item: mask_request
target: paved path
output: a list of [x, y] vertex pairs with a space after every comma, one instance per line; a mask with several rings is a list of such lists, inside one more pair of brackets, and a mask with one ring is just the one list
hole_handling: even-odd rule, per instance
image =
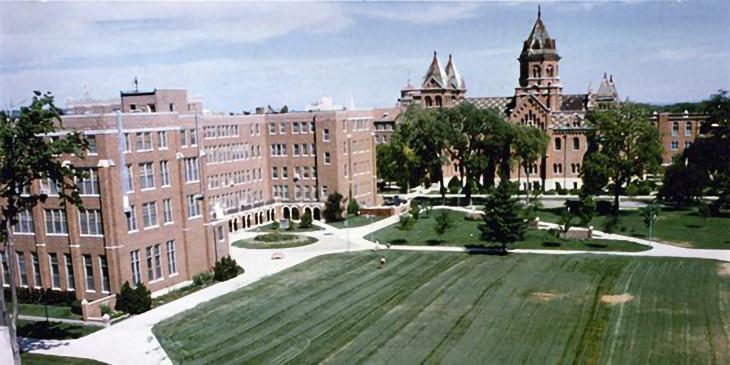
[[[231, 254], [241, 266], [247, 269], [245, 273], [231, 280], [214, 285], [139, 315], [131, 317], [112, 326], [75, 340], [58, 341], [44, 340], [39, 341], [27, 339], [24, 347], [37, 353], [88, 358], [114, 364], [170, 364], [171, 362], [152, 333], [151, 328], [157, 323], [176, 314], [183, 312], [197, 305], [236, 290], [264, 278], [315, 257], [326, 254], [373, 249], [377, 245], [363, 238], [368, 234], [397, 222], [399, 218], [394, 216], [364, 226], [338, 230], [326, 224], [318, 224], [325, 230], [296, 233], [320, 239], [315, 244], [293, 248], [272, 250], [266, 249], [244, 249], [232, 247]], [[730, 261], [730, 250], [712, 250], [688, 249], [631, 237], [595, 232], [604, 239], [619, 239], [651, 246], [651, 250], [639, 252], [614, 252], [542, 250], [511, 250], [517, 253], [561, 254], [603, 254], [637, 256], [656, 256], [712, 259]], [[467, 251], [462, 247], [402, 246], [391, 246], [396, 250], [437, 251], [460, 252]], [[240, 239], [253, 237], [262, 232], [237, 232], [231, 236], [231, 242]], [[283, 259], [273, 261], [270, 256], [275, 252], [283, 253]], [[433, 207], [469, 212], [476, 212], [465, 208], [448, 207]], [[541, 228], [548, 228], [556, 225], [548, 223], [541, 223]]]

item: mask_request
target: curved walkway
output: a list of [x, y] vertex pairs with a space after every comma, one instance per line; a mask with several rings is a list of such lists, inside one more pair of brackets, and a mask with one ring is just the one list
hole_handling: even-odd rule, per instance
[[[62, 341], [50, 340], [31, 341], [23, 344], [24, 348], [34, 353], [89, 358], [113, 364], [170, 364], [171, 362], [150, 330], [156, 323], [192, 308], [199, 304], [221, 296], [320, 255], [353, 251], [359, 251], [385, 247], [364, 239], [366, 235], [398, 222], [399, 216], [392, 216], [366, 226], [344, 229], [338, 229], [323, 223], [315, 222], [324, 230], [296, 233], [317, 238], [318, 242], [310, 245], [283, 249], [246, 249], [231, 247], [230, 253], [247, 272], [229, 281], [216, 284], [136, 316], [132, 316], [123, 321], [79, 339]], [[624, 255], [633, 256], [655, 256], [712, 259], [730, 262], [730, 250], [687, 249], [632, 237], [594, 232], [603, 239], [619, 239], [651, 246], [651, 250], [638, 252], [574, 251], [546, 250], [510, 250], [516, 253]], [[401, 250], [461, 252], [468, 251], [461, 247], [393, 246], [390, 249]], [[261, 232], [237, 232], [230, 237], [230, 241], [253, 237]], [[448, 209], [467, 212], [478, 212], [467, 208], [437, 206], [433, 209]], [[284, 258], [273, 260], [271, 255], [276, 252], [281, 254]], [[541, 222], [541, 229], [558, 225]]]

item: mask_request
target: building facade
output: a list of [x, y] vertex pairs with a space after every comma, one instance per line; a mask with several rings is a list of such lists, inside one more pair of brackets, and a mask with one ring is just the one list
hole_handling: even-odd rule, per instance
[[[191, 279], [193, 275], [210, 269], [216, 261], [228, 254], [228, 233], [285, 218], [299, 219], [306, 211], [319, 220], [323, 203], [329, 193], [338, 192], [348, 199], [355, 199], [363, 206], [376, 205], [373, 111], [345, 111], [295, 112], [282, 114], [216, 115], [202, 113], [202, 103], [188, 100], [185, 90], [122, 91], [120, 103], [103, 102], [100, 106], [90, 101], [73, 104], [63, 117], [64, 130], [55, 133], [60, 136], [71, 130], [83, 132], [91, 144], [86, 159], [59, 158], [85, 170], [89, 178], [77, 182], [84, 207], [64, 206], [57, 196], [58, 186], [53, 181], [35, 181], [32, 192], [49, 194], [47, 201], [22, 214], [19, 224], [13, 229], [17, 252], [16, 271], [20, 286], [75, 291], [77, 297], [91, 300], [108, 296], [119, 291], [124, 282], [143, 283], [154, 292]], [[8, 278], [8, 259], [2, 255], [2, 271]]]

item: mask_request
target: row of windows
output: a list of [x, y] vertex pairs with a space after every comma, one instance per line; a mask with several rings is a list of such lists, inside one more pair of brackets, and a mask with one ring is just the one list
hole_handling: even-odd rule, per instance
[[[560, 163], [554, 163], [553, 166], [553, 172], [556, 173], [563, 173], [563, 165]], [[571, 173], [576, 174], [580, 173], [580, 163], [572, 163], [571, 166]]]
[[247, 189], [220, 195], [216, 195], [209, 198], [209, 213], [211, 216], [215, 213], [213, 208], [218, 204], [223, 210], [236, 207], [239, 205], [249, 204], [263, 201], [263, 192], [259, 190], [252, 191], [252, 189]]
[[258, 176], [261, 181], [260, 173], [260, 169], [250, 169], [237, 171], [215, 175], [208, 176], [208, 189], [214, 189], [247, 183], [254, 181]]
[[[296, 166], [294, 169], [294, 179], [305, 179], [316, 178], [317, 173], [315, 166]], [[289, 171], [287, 166], [280, 167], [272, 167], [272, 175], [271, 175], [273, 179], [278, 179], [280, 178], [285, 179], [289, 179]], [[278, 172], [281, 171], [281, 174]]]
[[[294, 121], [296, 122], [291, 122], [291, 134], [299, 134], [314, 133], [315, 128], [314, 126], [314, 122], [301, 121], [303, 122]], [[278, 123], [278, 134], [286, 134], [286, 121], [282, 121]], [[277, 123], [271, 122], [269, 125], [269, 135], [273, 135], [277, 134]]]
[[[691, 136], [692, 134], [692, 127], [693, 123], [690, 121], [686, 121], [685, 123], [684, 136]], [[680, 127], [680, 122], [679, 122], [674, 121], [672, 127], [672, 136], [678, 136]]]
[[[316, 199], [316, 195], [317, 191], [316, 186], [310, 185], [294, 185], [294, 200], [312, 200]], [[289, 199], [289, 185], [272, 185], [272, 194], [274, 198]], [[328, 193], [328, 189], [326, 185], [321, 186], [321, 193], [320, 197], [326, 198]]]
[[[580, 150], [580, 141], [579, 137], [573, 137], [572, 140], [572, 144], [573, 150]], [[554, 149], [557, 150], [562, 150], [562, 140], [559, 136], [554, 139]]]
[[[678, 150], [679, 146], [679, 142], [677, 141], [671, 141], [670, 144], [670, 149], [673, 150]], [[684, 148], [686, 149], [690, 147], [691, 145], [691, 141], [685, 141], [684, 144]]]
[[[142, 229], [151, 229], [159, 226], [159, 221], [158, 214], [159, 210], [157, 201], [144, 202], [141, 207], [142, 213]], [[200, 210], [200, 202], [195, 195], [187, 195], [186, 200], [187, 219], [196, 218], [201, 215]], [[174, 222], [174, 210], [170, 198], [162, 199], [162, 224], [170, 224]], [[139, 230], [137, 215], [137, 210], [134, 205], [130, 205], [130, 210], [126, 213], [127, 223], [127, 228], [129, 232], [135, 232]]]
[[[80, 234], [87, 236], [98, 236], [103, 235], [103, 228], [101, 211], [97, 209], [86, 209], [80, 208], [78, 211]], [[66, 215], [64, 209], [44, 209], [46, 230], [47, 234], [65, 235], [68, 234], [68, 226], [66, 220]], [[13, 232], [23, 234], [35, 234], [33, 217], [29, 210], [25, 210], [18, 213], [18, 218], [19, 222], [13, 226]]]
[[207, 139], [219, 138], [234, 137], [239, 137], [239, 125], [220, 125], [218, 126], [208, 126], [204, 127], [204, 138]]
[[[145, 257], [148, 283], [165, 278], [163, 275], [161, 244], [156, 244], [145, 247]], [[165, 243], [167, 263], [167, 275], [172, 276], [178, 273], [175, 240], [169, 240]], [[130, 251], [130, 261], [132, 276], [132, 281], [135, 286], [142, 282], [142, 276], [140, 254], [139, 250]]]
[[238, 143], [240, 144], [235, 144], [216, 146], [206, 148], [207, 164], [211, 164], [234, 161], [246, 160], [250, 158], [261, 158], [261, 145], [251, 145], [249, 149], [248, 143]]
[[[48, 253], [48, 261], [51, 287], [55, 289], [61, 289], [61, 269], [63, 268], [65, 272], [65, 285], [68, 290], [75, 290], [74, 282], [75, 278], [73, 264], [70, 254], [62, 254], [64, 263], [60, 262], [59, 254], [53, 253]], [[101, 292], [109, 292], [109, 278], [107, 258], [103, 255], [97, 256], [98, 264], [94, 266], [94, 261], [92, 255], [86, 254], [82, 256], [84, 271], [84, 275], [86, 282], [86, 291], [91, 292], [97, 292], [96, 283], [94, 279], [94, 272], [99, 270], [101, 277]], [[19, 274], [17, 277], [19, 286], [26, 286], [41, 287], [42, 285], [40, 264], [38, 254], [34, 252], [30, 252], [30, 260], [31, 278], [28, 277], [28, 273], [27, 256], [25, 252], [16, 252], [16, 256], [17, 270]], [[4, 253], [0, 252], [0, 256], [2, 263], [2, 270], [5, 283], [10, 283], [10, 278], [9, 263]]]
[[[85, 196], [96, 196], [100, 193], [98, 182], [99, 178], [97, 168], [78, 168], [86, 175], [82, 178], [75, 181], [80, 195]], [[45, 178], [40, 180], [40, 193], [50, 196], [58, 196], [61, 187], [58, 181], [50, 178]], [[25, 194], [29, 194], [30, 192], [27, 185], [22, 193]]]

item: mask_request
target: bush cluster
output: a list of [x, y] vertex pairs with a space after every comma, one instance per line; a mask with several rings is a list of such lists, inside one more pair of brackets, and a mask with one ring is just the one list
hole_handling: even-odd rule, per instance
[[299, 224], [299, 228], [305, 229], [313, 227], [312, 226], [312, 216], [308, 211], [303, 214], [303, 215]]
[[[70, 306], [72, 302], [76, 299], [74, 291], [67, 291], [50, 289], [36, 288], [17, 287], [17, 298], [19, 303], [28, 304], [34, 304], [57, 305]], [[4, 290], [5, 299], [9, 302], [11, 297], [10, 288], [6, 287]]]
[[228, 280], [233, 278], [244, 272], [244, 269], [237, 264], [235, 260], [229, 256], [226, 256], [216, 263], [213, 269], [213, 279], [220, 282]]
[[297, 238], [295, 235], [278, 233], [274, 232], [275, 233], [270, 233], [258, 235], [253, 239], [257, 241], [268, 242], [273, 242], [288, 241], [293, 240]]
[[212, 272], [208, 271], [207, 271], [199, 273], [193, 276], [193, 285], [197, 286], [201, 286], [208, 283], [213, 281], [213, 276]]
[[152, 302], [151, 293], [142, 282], [136, 288], [132, 288], [128, 282], [125, 282], [120, 292], [116, 296], [116, 303], [115, 308], [116, 310], [132, 314], [139, 314], [147, 311], [151, 308]]

